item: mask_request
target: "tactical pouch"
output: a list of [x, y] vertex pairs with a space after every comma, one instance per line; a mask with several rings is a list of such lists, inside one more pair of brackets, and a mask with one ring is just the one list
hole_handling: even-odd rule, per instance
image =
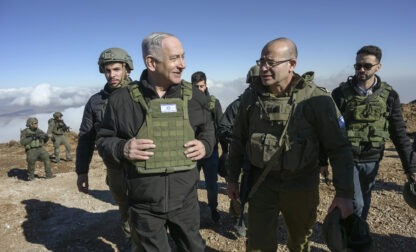
[[271, 134], [265, 133], [252, 133], [249, 144], [247, 145], [247, 149], [248, 159], [250, 160], [251, 164], [257, 167], [261, 168], [265, 168], [270, 166], [273, 170], [280, 170], [281, 167], [279, 149], [281, 148], [279, 145], [279, 139], [275, 136]]
[[26, 145], [25, 148], [27, 150], [29, 150], [35, 148], [41, 147], [42, 145], [41, 141], [38, 139], [34, 140], [33, 140], [29, 143], [31, 144]]
[[319, 141], [311, 135], [296, 135], [295, 139], [291, 139], [289, 146], [288, 144], [289, 149], [286, 149], [283, 153], [282, 157], [283, 161], [283, 168], [291, 172], [295, 172], [303, 169], [306, 165], [310, 164], [314, 160], [319, 160], [319, 151], [317, 151], [319, 148]]
[[360, 105], [358, 105], [355, 109], [353, 114], [353, 118], [357, 121], [366, 122], [373, 122], [379, 120], [383, 114], [382, 107], [377, 104], [374, 104], [370, 102], [371, 103]]

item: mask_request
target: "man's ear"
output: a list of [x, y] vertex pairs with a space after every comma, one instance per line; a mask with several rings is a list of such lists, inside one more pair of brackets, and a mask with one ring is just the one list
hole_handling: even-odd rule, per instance
[[290, 65], [290, 69], [289, 70], [290, 72], [294, 72], [295, 66], [296, 68], [297, 60], [298, 59], [293, 59], [289, 61]]
[[156, 60], [153, 56], [149, 55], [147, 56], [146, 56], [145, 60], [146, 68], [151, 71], [155, 71], [156, 65], [157, 64]]
[[375, 67], [377, 67], [376, 70], [376, 72], [378, 72], [382, 66], [382, 64], [380, 63]]

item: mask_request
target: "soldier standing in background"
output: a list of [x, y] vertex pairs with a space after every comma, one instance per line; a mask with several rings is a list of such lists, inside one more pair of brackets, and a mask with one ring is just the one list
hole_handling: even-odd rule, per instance
[[65, 132], [69, 132], [70, 128], [64, 123], [63, 118], [62, 120], [63, 114], [60, 112], [55, 112], [52, 118], [48, 120], [48, 129], [47, 133], [48, 135], [52, 140], [54, 147], [54, 151], [55, 163], [59, 163], [60, 161], [59, 152], [60, 154], [60, 145], [64, 145], [66, 149], [66, 157], [65, 161], [71, 161], [73, 160], [70, 152], [71, 152], [70, 146], [64, 134]]
[[383, 156], [386, 141], [391, 138], [396, 148], [401, 160], [403, 168], [409, 179], [416, 179], [416, 156], [412, 149], [411, 141], [406, 133], [406, 125], [403, 119], [402, 111], [398, 93], [388, 84], [382, 81], [380, 77], [376, 74], [381, 68], [381, 62], [382, 52], [379, 47], [370, 45], [362, 47], [356, 54], [355, 75], [349, 77], [347, 81], [340, 84], [332, 93], [333, 98], [344, 117], [348, 137], [351, 144], [354, 158], [354, 212], [364, 220], [368, 217], [371, 200], [371, 194], [379, 168], [379, 164]]
[[[218, 186], [217, 182], [218, 178], [218, 166], [219, 162], [218, 149], [218, 135], [217, 128], [220, 119], [222, 115], [222, 110], [221, 105], [218, 99], [214, 96], [209, 94], [206, 81], [206, 76], [204, 72], [199, 71], [192, 74], [191, 79], [192, 85], [196, 86], [200, 90], [210, 99], [209, 108], [211, 112], [216, 132], [216, 138], [217, 142], [214, 146], [211, 156], [205, 158], [198, 161], [198, 169], [202, 168], [204, 173], [205, 181], [205, 186], [207, 191], [208, 205], [211, 211], [211, 217], [214, 222], [217, 223], [219, 222], [220, 216], [217, 209], [218, 203]], [[221, 145], [224, 151], [225, 146], [222, 142]]]
[[35, 165], [36, 161], [41, 161], [44, 163], [45, 171], [45, 178], [50, 178], [54, 177], [51, 171], [49, 155], [47, 151], [42, 147], [49, 139], [48, 135], [38, 128], [38, 122], [37, 118], [32, 117], [28, 119], [26, 124], [27, 128], [21, 131], [20, 142], [25, 148], [27, 158], [28, 168], [28, 176], [27, 178], [29, 182], [34, 179], [34, 175]]
[[[228, 166], [229, 160], [229, 146], [231, 143], [233, 125], [239, 108], [241, 95], [235, 100], [227, 107], [218, 124], [218, 136], [221, 143], [224, 143], [224, 147], [222, 144], [222, 154], [220, 158], [220, 161], [225, 170]], [[246, 211], [247, 207], [244, 208], [245, 202], [241, 202], [242, 197], [241, 192], [247, 192], [241, 185], [241, 175], [239, 179], [240, 187], [240, 200], [236, 200], [232, 199], [230, 201], [229, 213], [237, 220], [236, 225], [236, 230], [238, 235], [242, 237], [246, 236], [244, 220], [241, 220], [241, 224], [239, 223], [241, 214]], [[256, 65], [251, 67], [247, 74], [246, 83], [249, 84], [253, 83], [259, 80], [259, 67]], [[248, 174], [248, 170], [244, 169], [250, 167], [249, 162], [245, 159], [244, 163], [242, 167], [243, 171], [243, 174]], [[246, 90], [251, 87], [249, 86]]]
[[[129, 76], [132, 69], [134, 69], [132, 60], [129, 54], [124, 50], [120, 48], [110, 48], [103, 51], [100, 55], [98, 61], [99, 69], [100, 73], [103, 73], [107, 81], [103, 89], [99, 92], [91, 96], [85, 107], [82, 121], [80, 126], [78, 142], [76, 153], [76, 172], [78, 176], [77, 183], [78, 191], [88, 193], [88, 175], [89, 167], [93, 154], [98, 130], [100, 126], [108, 98], [113, 92], [126, 85], [132, 81]], [[130, 238], [130, 228], [128, 222], [128, 205], [126, 193], [122, 190], [122, 170], [119, 163], [110, 161], [107, 159], [103, 159], [107, 169], [106, 181], [114, 199], [118, 203], [121, 222], [121, 226], [128, 241]]]

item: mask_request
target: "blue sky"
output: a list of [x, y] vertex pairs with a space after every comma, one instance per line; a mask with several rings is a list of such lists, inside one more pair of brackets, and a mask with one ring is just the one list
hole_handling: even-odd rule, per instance
[[126, 1], [86, 0], [80, 1], [36, 0], [0, 0], [0, 23], [1, 39], [0, 54], [3, 59], [0, 63], [2, 77], [0, 81], [0, 101], [6, 99], [10, 89], [23, 88], [35, 89], [40, 84], [47, 84], [54, 88], [67, 88], [72, 87], [100, 89], [105, 83], [104, 76], [98, 72], [97, 60], [101, 51], [110, 47], [123, 47], [133, 57], [135, 69], [132, 73], [133, 79], [138, 79], [143, 68], [140, 45], [143, 38], [152, 32], [161, 31], [173, 33], [183, 42], [187, 67], [182, 78], [189, 80], [192, 73], [201, 70], [208, 75], [210, 91], [224, 101], [225, 106], [244, 89], [243, 79], [248, 70], [260, 56], [260, 52], [265, 43], [278, 37], [288, 37], [297, 44], [299, 53], [296, 71], [300, 73], [313, 70], [318, 84], [332, 89], [352, 74], [356, 51], [362, 46], [370, 44], [378, 45], [383, 51], [382, 67], [379, 73], [382, 79], [388, 81], [399, 93], [403, 103], [416, 99], [416, 88], [412, 87], [416, 76], [414, 68], [416, 55], [416, 23], [414, 15], [416, 4], [415, 0], [341, 1], [215, 1]]

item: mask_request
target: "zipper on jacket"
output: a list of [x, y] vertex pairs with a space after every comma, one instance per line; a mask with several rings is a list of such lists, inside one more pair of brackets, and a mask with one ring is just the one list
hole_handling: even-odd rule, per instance
[[163, 175], [165, 176], [165, 187], [166, 185], [165, 192], [165, 207], [164, 211], [165, 213], [167, 212], [169, 208], [168, 203], [169, 205], [169, 197], [168, 199], [169, 193], [169, 181], [168, 176], [169, 178], [168, 174]]

